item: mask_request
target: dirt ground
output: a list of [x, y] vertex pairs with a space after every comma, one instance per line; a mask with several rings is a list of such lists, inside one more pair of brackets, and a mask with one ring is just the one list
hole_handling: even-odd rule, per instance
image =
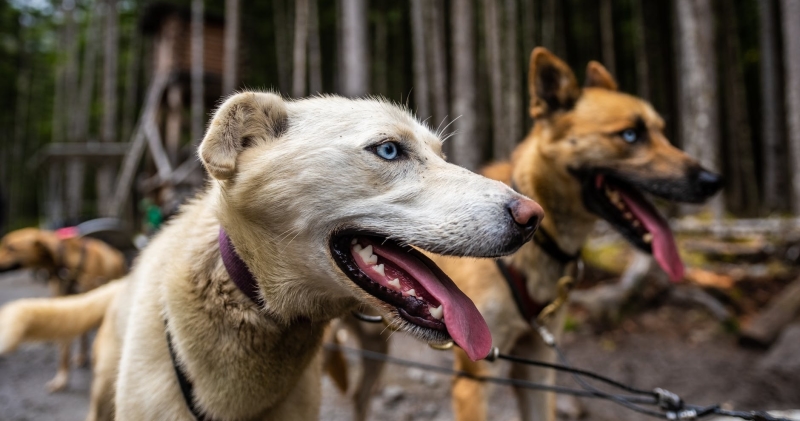
[[[632, 317], [616, 329], [597, 334], [590, 326], [579, 325], [565, 335], [563, 345], [573, 363], [643, 388], [662, 387], [679, 394], [693, 404], [723, 403], [737, 409], [783, 409], [800, 408], [800, 340], [800, 327], [770, 351], [743, 349], [736, 344], [736, 337], [698, 310], [665, 305]], [[14, 354], [0, 357], [0, 420], [14, 421], [31, 420], [81, 420], [86, 415], [91, 374], [89, 369], [74, 369], [67, 391], [48, 395], [44, 385], [54, 375], [56, 366], [56, 348], [49, 344], [25, 345]], [[452, 420], [448, 389], [450, 377], [397, 366], [388, 366], [372, 405], [372, 420]], [[47, 288], [23, 271], [0, 276], [0, 305], [16, 298], [47, 295]], [[392, 355], [448, 366], [453, 362], [450, 353], [435, 351], [401, 334], [392, 336]], [[645, 418], [609, 403], [585, 399], [579, 402], [585, 413], [582, 419], [604, 421], [639, 420]], [[348, 398], [342, 396], [326, 378], [323, 387], [323, 403], [321, 419], [336, 421], [353, 419]], [[516, 420], [513, 393], [508, 387], [497, 387], [493, 393], [490, 419], [501, 421]], [[570, 379], [561, 376], [558, 383], [572, 385]]]

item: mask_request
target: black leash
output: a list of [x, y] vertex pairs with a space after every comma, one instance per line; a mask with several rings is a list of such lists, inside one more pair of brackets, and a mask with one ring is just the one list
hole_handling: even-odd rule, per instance
[[177, 361], [177, 356], [172, 343], [171, 336], [167, 326], [166, 333], [166, 338], [169, 352], [172, 363], [180, 388], [183, 398], [193, 416], [199, 421], [204, 421], [208, 420], [199, 409], [196, 404], [193, 397], [193, 387], [191, 382], [180, 368]]

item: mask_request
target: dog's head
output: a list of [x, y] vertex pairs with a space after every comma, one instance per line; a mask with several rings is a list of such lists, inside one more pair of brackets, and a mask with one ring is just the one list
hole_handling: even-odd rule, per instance
[[8, 233], [0, 241], [0, 272], [3, 272], [26, 268], [51, 268], [55, 263], [54, 257], [58, 247], [58, 239], [54, 233], [33, 228], [25, 228]]
[[[607, 220], [635, 246], [653, 255], [673, 280], [682, 277], [683, 269], [667, 222], [644, 197], [644, 192], [673, 201], [699, 203], [716, 193], [722, 186], [721, 177], [703, 168], [698, 162], [670, 144], [663, 132], [664, 121], [647, 101], [617, 91], [617, 82], [601, 64], [591, 61], [587, 68], [585, 85], [581, 89], [570, 67], [544, 48], [536, 48], [531, 55], [529, 75], [530, 114], [536, 121], [530, 147], [542, 158], [534, 170], [539, 177], [560, 177], [568, 186], [559, 194], [560, 199], [584, 205], [577, 213], [587, 212]], [[539, 194], [547, 196], [547, 186]]]
[[[269, 299], [268, 308], [284, 314], [319, 315], [339, 302], [371, 304], [393, 317], [394, 323], [434, 343], [452, 338], [474, 358], [483, 358], [492, 342], [482, 319], [472, 303], [436, 265], [413, 247], [439, 254], [492, 258], [513, 252], [530, 239], [543, 215], [539, 205], [501, 184], [445, 162], [441, 150], [441, 140], [406, 111], [381, 100], [353, 100], [336, 97], [320, 97], [288, 102], [268, 93], [242, 93], [229, 98], [216, 113], [200, 149], [201, 159], [217, 183], [220, 200], [220, 218], [239, 252], [259, 280], [261, 290]], [[299, 296], [310, 308], [296, 309]]]

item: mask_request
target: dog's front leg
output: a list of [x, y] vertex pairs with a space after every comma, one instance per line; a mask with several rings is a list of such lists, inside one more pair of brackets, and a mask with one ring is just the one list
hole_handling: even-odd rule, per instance
[[[522, 421], [556, 421], [556, 394], [520, 388], [515, 388]], [[556, 362], [556, 354], [551, 348], [547, 346], [537, 333], [533, 332], [520, 338], [512, 354], [537, 361]], [[513, 378], [541, 384], [551, 385], [555, 384], [555, 370], [520, 364], [512, 364], [511, 374]], [[552, 321], [546, 326], [559, 342], [563, 328], [563, 322], [566, 312], [563, 307], [554, 316]]]
[[64, 389], [68, 383], [69, 377], [70, 364], [71, 340], [66, 340], [58, 343], [59, 353], [59, 364], [57, 372], [54, 378], [47, 383], [47, 387], [50, 392], [56, 392]]

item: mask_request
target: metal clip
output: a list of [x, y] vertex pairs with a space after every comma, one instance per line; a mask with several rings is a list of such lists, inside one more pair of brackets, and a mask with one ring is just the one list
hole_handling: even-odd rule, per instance
[[442, 344], [438, 344], [428, 343], [429, 347], [435, 350], [439, 350], [441, 351], [448, 350], [452, 349], [454, 345], [454, 341], [448, 341]]
[[675, 412], [676, 411], [671, 411], [666, 413], [667, 420], [696, 420], [698, 415], [696, 410], [692, 409], [686, 409], [688, 410], [683, 410]]
[[487, 361], [492, 362], [496, 361], [499, 355], [499, 348], [495, 346], [492, 346], [489, 353], [484, 359]]
[[538, 323], [534, 320], [532, 324], [535, 328], [542, 339], [548, 347], [555, 347], [555, 337], [545, 326]]
[[675, 411], [683, 408], [683, 402], [681, 398], [676, 394], [667, 390], [660, 388], [655, 388], [653, 391], [657, 398], [657, 402], [658, 406], [665, 410], [671, 411]]

